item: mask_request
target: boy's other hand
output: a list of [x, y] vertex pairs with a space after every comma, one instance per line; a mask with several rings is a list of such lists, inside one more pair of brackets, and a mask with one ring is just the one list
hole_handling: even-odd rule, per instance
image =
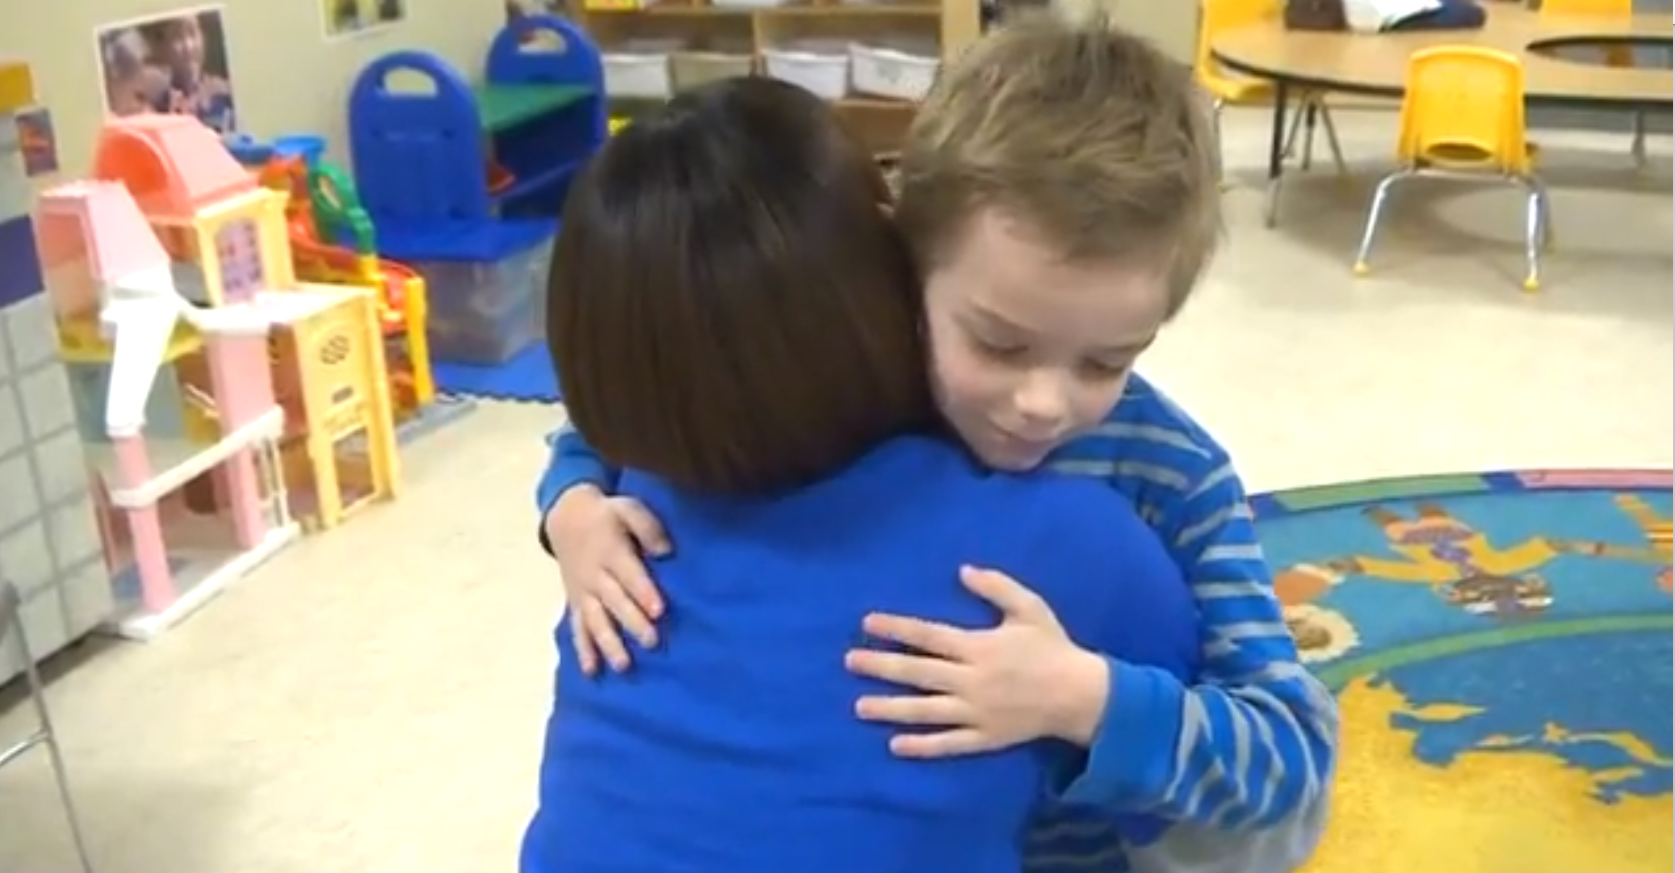
[[631, 667], [631, 659], [621, 636], [624, 630], [644, 647], [656, 646], [657, 634], [653, 622], [662, 615], [664, 604], [645, 566], [643, 557], [667, 555], [671, 548], [661, 523], [640, 501], [608, 495], [591, 485], [570, 488], [551, 509], [544, 522], [558, 560], [572, 617], [571, 626], [580, 668], [588, 675], [596, 674], [602, 661], [619, 673]]
[[[968, 589], [995, 605], [1004, 616], [998, 627], [970, 630], [907, 616], [876, 614], [867, 616], [862, 627], [871, 636], [902, 644], [913, 652], [892, 652], [869, 649], [851, 650], [845, 661], [851, 672], [914, 689], [915, 694], [864, 696], [855, 707], [861, 719], [916, 727], [937, 726], [946, 730], [899, 734], [891, 739], [891, 751], [903, 757], [934, 758], [987, 752], [1049, 735], [1086, 745], [1090, 712], [1096, 729], [1108, 692], [1108, 674], [1104, 659], [1075, 646], [1045, 601], [1028, 588], [1002, 572], [965, 567], [960, 577]], [[1066, 681], [1084, 675], [1089, 681]]]

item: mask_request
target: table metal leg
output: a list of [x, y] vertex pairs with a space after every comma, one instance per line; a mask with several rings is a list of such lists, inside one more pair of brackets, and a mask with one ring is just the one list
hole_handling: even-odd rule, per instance
[[1279, 193], [1284, 169], [1287, 105], [1289, 97], [1286, 82], [1280, 81], [1275, 83], [1273, 113], [1269, 159], [1267, 200], [1264, 220], [1266, 226], [1272, 227], [1276, 224]]
[[1304, 123], [1304, 138], [1300, 169], [1305, 172], [1311, 168], [1313, 145], [1316, 135], [1318, 103], [1319, 95], [1310, 95], [1305, 100], [1302, 108]]

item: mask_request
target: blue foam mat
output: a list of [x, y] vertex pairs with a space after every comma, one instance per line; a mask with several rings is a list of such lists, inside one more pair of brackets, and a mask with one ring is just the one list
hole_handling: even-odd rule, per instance
[[559, 388], [547, 351], [542, 343], [536, 341], [500, 365], [483, 365], [433, 361], [433, 376], [439, 392], [447, 394], [497, 400], [552, 404], [561, 401]]

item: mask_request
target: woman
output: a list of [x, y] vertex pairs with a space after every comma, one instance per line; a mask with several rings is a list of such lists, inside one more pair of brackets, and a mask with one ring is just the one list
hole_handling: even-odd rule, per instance
[[[617, 492], [647, 504], [680, 548], [651, 565], [669, 605], [658, 649], [636, 652], [633, 672], [594, 680], [580, 674], [566, 627], [560, 627], [559, 699], [548, 725], [538, 809], [523, 844], [524, 873], [925, 873], [1016, 873], [1021, 866], [1020, 832], [1033, 806], [1074, 779], [1083, 763], [1074, 748], [1098, 726], [1071, 717], [1049, 727], [1056, 740], [960, 759], [915, 763], [889, 753], [890, 729], [856, 719], [853, 702], [879, 687], [843, 669], [864, 615], [881, 610], [969, 626], [993, 624], [993, 609], [963, 589], [953, 569], [968, 561], [1030, 580], [1081, 645], [1189, 678], [1198, 647], [1192, 603], [1173, 563], [1121, 496], [1094, 481], [989, 472], [940, 434], [924, 371], [914, 264], [886, 214], [887, 190], [875, 166], [815, 96], [771, 79], [733, 79], [686, 94], [621, 132], [572, 188], [550, 278], [548, 337], [573, 421], [607, 462], [624, 470]], [[1109, 681], [1100, 658], [1064, 663], [1066, 688]]]

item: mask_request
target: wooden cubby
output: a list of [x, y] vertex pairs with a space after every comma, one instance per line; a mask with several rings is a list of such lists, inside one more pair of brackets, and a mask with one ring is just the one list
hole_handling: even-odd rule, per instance
[[[772, 7], [742, 7], [717, 5], [708, 0], [665, 0], [632, 6], [613, 0], [577, 0], [569, 15], [589, 33], [604, 55], [637, 42], [679, 40], [683, 51], [742, 53], [749, 55], [753, 74], [766, 74], [763, 51], [809, 40], [889, 44], [907, 40], [934, 46], [944, 62], [973, 42], [980, 33], [979, 2], [972, 0], [805, 0]], [[875, 152], [886, 154], [896, 151], [917, 104], [912, 101], [852, 94], [832, 101], [846, 123]], [[644, 105], [646, 100], [612, 98], [612, 114], [632, 116], [635, 102]]]

